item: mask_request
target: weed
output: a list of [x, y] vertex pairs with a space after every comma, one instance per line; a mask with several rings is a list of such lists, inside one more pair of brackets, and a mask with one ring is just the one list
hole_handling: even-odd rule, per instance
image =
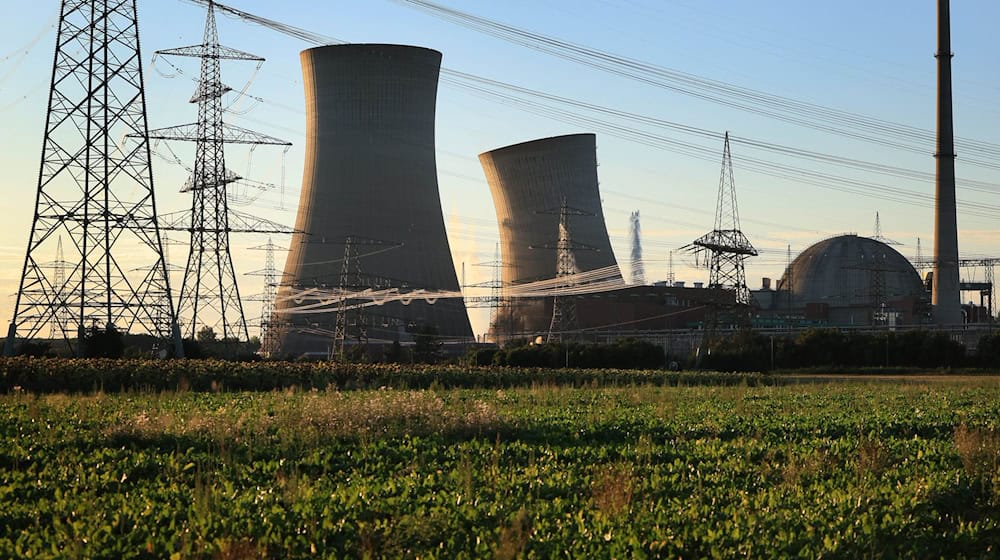
[[802, 455], [792, 454], [785, 465], [781, 469], [782, 480], [784, 484], [791, 486], [800, 485], [805, 480], [820, 476], [831, 468], [833, 461], [828, 451], [824, 449], [817, 449]]
[[241, 560], [264, 559], [268, 557], [266, 551], [249, 540], [240, 540], [226, 541], [221, 545], [219, 551], [213, 556], [217, 560]]
[[975, 478], [983, 479], [996, 476], [1000, 460], [1000, 435], [994, 430], [988, 430], [977, 428], [970, 428], [963, 424], [955, 429], [954, 438], [954, 443], [966, 473]]
[[618, 464], [600, 468], [594, 478], [591, 488], [591, 497], [596, 509], [609, 518], [614, 518], [621, 514], [629, 511], [635, 490], [635, 478], [632, 466], [627, 464]]
[[855, 465], [858, 474], [863, 477], [877, 477], [889, 467], [892, 459], [890, 452], [886, 444], [880, 439], [870, 436], [863, 436], [860, 440], [857, 449], [857, 453]]
[[529, 516], [526, 511], [522, 509], [516, 515], [511, 523], [501, 529], [497, 545], [494, 556], [496, 560], [507, 560], [517, 558], [523, 553], [530, 539], [531, 533], [531, 522]]

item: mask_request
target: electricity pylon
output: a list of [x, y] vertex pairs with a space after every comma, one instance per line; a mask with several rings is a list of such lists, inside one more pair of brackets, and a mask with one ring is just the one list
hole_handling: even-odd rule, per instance
[[55, 339], [65, 337], [66, 333], [71, 317], [69, 310], [66, 306], [64, 298], [64, 293], [66, 286], [65, 272], [66, 264], [61, 236], [58, 236], [56, 255], [53, 265], [53, 287], [56, 291], [58, 306], [53, 320], [50, 327], [50, 338]]
[[556, 244], [548, 244], [530, 247], [535, 248], [555, 249], [557, 255], [556, 278], [567, 278], [565, 287], [561, 285], [553, 299], [553, 313], [547, 338], [548, 342], [561, 341], [571, 336], [572, 332], [578, 329], [575, 298], [571, 295], [559, 293], [571, 287], [571, 277], [579, 272], [574, 253], [579, 250], [597, 251], [597, 247], [575, 242], [571, 238], [570, 216], [593, 216], [595, 214], [568, 206], [565, 196], [558, 209], [545, 210], [537, 213], [544, 214], [559, 214], [558, 237]]
[[[229, 235], [232, 231], [226, 186], [242, 178], [226, 168], [224, 150], [225, 144], [270, 145], [289, 146], [289, 142], [223, 123], [222, 96], [233, 90], [221, 82], [220, 60], [264, 62], [262, 57], [219, 45], [214, 2], [209, 0], [203, 44], [160, 51], [156, 54], [200, 58], [200, 77], [197, 89], [189, 102], [198, 104], [198, 119], [195, 123], [150, 131], [150, 138], [196, 142], [196, 153], [192, 176], [181, 192], [191, 192], [193, 196], [188, 230], [191, 236], [190, 250], [178, 303], [178, 315], [183, 324], [185, 337], [194, 337], [200, 326], [213, 328], [223, 340], [249, 340], [248, 330], [230, 251]], [[286, 228], [267, 226], [249, 230], [257, 233], [291, 233]]]
[[[135, 1], [64, 0], [61, 6], [34, 215], [12, 321], [3, 353], [13, 355], [17, 335], [31, 339], [66, 312], [68, 325], [61, 331], [71, 351], [80, 355], [86, 327], [93, 326], [172, 339], [175, 356], [183, 355], [174, 312], [156, 213], [139, 36]], [[68, 239], [62, 282], [58, 282], [38, 259], [49, 258], [61, 234]]]
[[746, 284], [744, 260], [759, 254], [740, 228], [739, 216], [728, 131], [725, 138], [714, 229], [696, 240], [685, 248], [697, 255], [704, 254], [704, 261], [710, 271], [708, 289], [733, 291], [733, 302], [725, 301], [713, 296], [706, 325], [706, 338], [711, 338], [718, 327], [720, 309], [730, 308], [734, 311], [738, 323], [742, 326], [748, 326], [753, 296]]
[[275, 250], [283, 250], [284, 248], [277, 245], [269, 238], [267, 244], [249, 249], [265, 251], [265, 269], [248, 273], [246, 274], [254, 276], [264, 276], [264, 286], [262, 294], [247, 299], [252, 301], [256, 300], [261, 301], [260, 330], [260, 349], [258, 353], [266, 357], [278, 354], [279, 329], [274, 320], [273, 315], [278, 283], [275, 259]]
[[333, 343], [329, 358], [343, 361], [347, 356], [346, 340], [353, 336], [356, 341], [356, 355], [361, 359], [367, 359], [368, 333], [371, 318], [366, 308], [373, 303], [371, 296], [374, 290], [384, 289], [398, 283], [383, 277], [362, 273], [361, 261], [366, 255], [358, 253], [358, 247], [399, 247], [402, 243], [349, 235], [344, 240], [345, 248], [338, 288], [338, 304]]

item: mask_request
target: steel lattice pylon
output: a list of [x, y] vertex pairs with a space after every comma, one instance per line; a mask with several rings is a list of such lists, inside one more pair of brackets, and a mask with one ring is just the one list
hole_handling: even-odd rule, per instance
[[[74, 353], [81, 349], [71, 338], [82, 336], [88, 325], [116, 329], [120, 332], [145, 333], [172, 340], [175, 353], [181, 355], [155, 206], [141, 58], [135, 1], [64, 0], [61, 7], [34, 216], [13, 317], [4, 353], [13, 354], [15, 337], [34, 338], [48, 325], [65, 317], [69, 328], [59, 329]], [[68, 239], [61, 283], [40, 263], [51, 260], [61, 233]]]
[[366, 288], [362, 275], [359, 257], [357, 253], [357, 243], [352, 236], [348, 236], [345, 241], [345, 249], [339, 281], [339, 301], [336, 319], [333, 345], [330, 358], [342, 361], [346, 358], [346, 342], [350, 325], [349, 314], [353, 315], [359, 354], [363, 356], [367, 352], [368, 336], [368, 318], [363, 301], [349, 302], [349, 295], [355, 292], [362, 291]]
[[260, 349], [258, 353], [266, 357], [276, 355], [279, 350], [279, 336], [280, 329], [273, 316], [274, 307], [277, 293], [277, 274], [275, 262], [275, 250], [284, 250], [284, 248], [274, 244], [272, 240], [268, 238], [268, 243], [264, 245], [250, 248], [250, 250], [260, 250], [265, 251], [265, 266], [263, 270], [247, 273], [248, 275], [263, 276], [264, 280], [264, 286], [263, 293], [258, 296], [254, 296], [248, 299], [262, 302], [260, 320]]
[[[228, 143], [257, 145], [264, 144], [288, 146], [288, 142], [223, 123], [222, 97], [232, 90], [221, 82], [220, 60], [239, 60], [263, 63], [262, 57], [219, 45], [213, 2], [209, 1], [203, 44], [160, 51], [156, 54], [199, 58], [201, 62], [198, 87], [190, 102], [198, 104], [198, 119], [196, 123], [150, 131], [150, 138], [196, 142], [195, 161], [192, 175], [183, 191], [193, 193], [190, 220], [185, 229], [191, 234], [190, 250], [177, 308], [185, 336], [194, 337], [199, 326], [210, 327], [224, 340], [249, 340], [248, 330], [230, 251], [229, 233], [239, 228], [231, 227], [226, 186], [242, 178], [226, 168], [224, 146]], [[282, 228], [266, 227], [248, 230], [263, 233], [290, 233]]]
[[[496, 243], [494, 260], [485, 265], [493, 268], [491, 279], [488, 285], [491, 291], [490, 298], [490, 313], [489, 326], [493, 333], [493, 342], [498, 343], [510, 338], [509, 320], [510, 314], [509, 303], [504, 296], [504, 287], [502, 278], [503, 264], [500, 244]], [[504, 322], [508, 323], [507, 336], [502, 336], [503, 329], [500, 324]], [[505, 314], [508, 320], [504, 320]]]
[[[564, 289], [572, 286], [571, 277], [579, 272], [574, 253], [579, 250], [596, 251], [596, 247], [572, 241], [569, 216], [595, 216], [589, 212], [568, 206], [567, 199], [564, 197], [559, 208], [541, 211], [540, 214], [559, 214], [558, 237], [556, 245], [548, 244], [530, 247], [532, 248], [555, 249], [557, 254], [556, 278], [566, 278], [566, 285], [559, 288]], [[571, 337], [578, 327], [576, 312], [576, 299], [570, 295], [562, 295], [557, 292], [553, 299], [553, 313], [547, 338], [548, 342], [562, 341]]]
[[718, 325], [720, 308], [732, 307], [737, 316], [737, 320], [744, 325], [748, 322], [752, 296], [746, 282], [744, 261], [749, 257], [759, 254], [741, 229], [740, 225], [728, 131], [725, 138], [714, 229], [696, 240], [686, 248], [698, 255], [705, 253], [705, 262], [710, 270], [708, 288], [718, 290], [724, 289], [733, 291], [734, 297], [733, 302], [716, 301], [712, 304], [706, 324], [706, 336], [710, 337]]
[[59, 304], [52, 322], [50, 326], [50, 339], [66, 338], [71, 319], [68, 308], [63, 300], [66, 287], [66, 282], [65, 273], [66, 265], [61, 235], [57, 239], [56, 258], [53, 264], [53, 286], [56, 291]]

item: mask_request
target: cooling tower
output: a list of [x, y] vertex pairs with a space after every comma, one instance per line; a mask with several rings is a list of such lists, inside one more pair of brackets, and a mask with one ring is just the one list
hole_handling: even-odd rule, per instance
[[[326, 351], [330, 345], [338, 305], [310, 299], [310, 293], [330, 293], [342, 286], [352, 290], [397, 288], [403, 290], [460, 291], [445, 229], [438, 187], [435, 156], [435, 108], [441, 52], [407, 45], [353, 44], [313, 48], [301, 52], [307, 115], [306, 159], [296, 225], [279, 290], [273, 322], [279, 326], [279, 353], [287, 355]], [[406, 326], [431, 325], [444, 337], [473, 337], [463, 299], [414, 299], [366, 307], [369, 339], [395, 340]], [[348, 238], [356, 258], [345, 259]]]
[[[573, 244], [587, 245], [592, 249], [573, 251], [580, 272], [616, 265], [603, 214], [598, 184], [595, 134], [575, 134], [531, 141], [489, 151], [479, 156], [493, 197], [500, 231], [504, 287], [556, 277], [557, 252], [542, 246], [555, 247], [559, 234], [559, 208], [564, 198], [569, 207], [591, 215], [575, 215], [570, 218], [570, 233]], [[504, 327], [508, 332], [543, 331], [548, 329], [551, 319], [551, 302], [518, 300], [512, 307], [513, 324]]]

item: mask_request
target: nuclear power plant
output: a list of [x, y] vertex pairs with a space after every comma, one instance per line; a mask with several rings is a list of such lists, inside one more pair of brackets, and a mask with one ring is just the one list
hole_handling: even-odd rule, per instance
[[[304, 290], [322, 290], [324, 294], [390, 289], [459, 292], [459, 285], [446, 233], [438, 187], [435, 156], [435, 109], [441, 53], [426, 48], [380, 44], [352, 44], [312, 48], [301, 53], [307, 113], [306, 159], [298, 213], [272, 321], [280, 330], [277, 353], [289, 355], [327, 351], [335, 333], [337, 314], [346, 311], [338, 303], [302, 305]], [[393, 342], [402, 330], [415, 325], [432, 325], [441, 337], [472, 339], [472, 330], [462, 299], [398, 301], [367, 309], [367, 337]]]
[[[844, 234], [817, 241], [793, 259], [790, 246], [784, 273], [773, 285], [766, 277], [758, 290], [748, 290], [744, 263], [751, 267], [759, 253], [740, 227], [727, 131], [714, 230], [693, 242], [695, 266], [709, 265], [708, 282], [674, 282], [672, 250], [669, 281], [646, 283], [638, 210], [630, 218], [631, 284], [624, 283], [612, 246], [600, 193], [596, 134], [578, 133], [531, 140], [483, 152], [478, 156], [495, 210], [501, 247], [491, 303], [490, 340], [596, 338], [679, 330], [690, 332], [772, 327], [791, 330], [807, 326], [963, 329], [969, 322], [992, 321], [993, 268], [1000, 258], [961, 259], [958, 247], [949, 1], [938, 0], [934, 236], [933, 257], [909, 261], [884, 238]], [[312, 48], [301, 52], [306, 116], [305, 158], [300, 199], [283, 272], [270, 263], [267, 309], [263, 353], [272, 356], [324, 356], [343, 360], [348, 347], [367, 349], [368, 344], [414, 343], [415, 332], [457, 346], [475, 341], [466, 305], [477, 301], [460, 284], [444, 220], [435, 151], [435, 122], [442, 53], [425, 47], [387, 44], [344, 44]], [[138, 149], [121, 160], [142, 171], [142, 198], [128, 216], [102, 224], [104, 245], [79, 251], [66, 262], [60, 249], [52, 266], [46, 253], [64, 232], [76, 248], [95, 235], [87, 218], [81, 231], [64, 226], [80, 218], [73, 204], [105, 216], [111, 190], [101, 201], [79, 174], [67, 174], [71, 192], [50, 197], [51, 178], [41, 177], [35, 221], [4, 353], [14, 354], [19, 329], [31, 338], [47, 327], [69, 342], [81, 337], [87, 326], [140, 331], [171, 342], [175, 356], [183, 352], [152, 193], [148, 156]], [[133, 45], [124, 45], [121, 55], [90, 47], [90, 65], [74, 65], [79, 84], [91, 79], [89, 67], [118, 64], [131, 81], [123, 86], [104, 76], [103, 94], [64, 92], [62, 81], [52, 81], [53, 100], [71, 93], [84, 101], [72, 105], [84, 114], [112, 112], [113, 89], [132, 90], [136, 117], [117, 122], [91, 118], [59, 121], [47, 134], [42, 169], [65, 174], [51, 138], [64, 127], [77, 134], [77, 122], [106, 123], [96, 135], [85, 136], [80, 154], [109, 146], [114, 126], [123, 125], [143, 143], [157, 137], [146, 126], [141, 67], [127, 61], [139, 60], [137, 34]], [[471, 90], [507, 99], [515, 93], [626, 118], [710, 138], [714, 133], [585, 103], [447, 69], [449, 80], [467, 80]], [[133, 236], [150, 253], [146, 280], [125, 283], [146, 288], [128, 291], [111, 271], [118, 228]], [[214, 33], [214, 9], [320, 44], [311, 33], [210, 2], [208, 30]], [[102, 17], [118, 17], [129, 30], [138, 26], [134, 8], [102, 7]], [[204, 188], [226, 200], [224, 184], [240, 179], [220, 165], [219, 175]], [[249, 143], [246, 129], [216, 139], [220, 156], [223, 143]], [[984, 267], [984, 281], [962, 281], [961, 269], [968, 266]], [[888, 169], [892, 166], [831, 156], [827, 162]], [[223, 208], [212, 231], [234, 232]], [[217, 69], [209, 75], [219, 98], [231, 89], [220, 83]], [[979, 291], [982, 308], [960, 301], [964, 293]], [[799, 150], [760, 141], [753, 147], [784, 152]], [[85, 21], [59, 29], [62, 36], [93, 25]], [[591, 122], [602, 131], [602, 123], [574, 113], [568, 123]], [[59, 42], [56, 63], [74, 54]], [[219, 46], [213, 42], [202, 57], [213, 61]], [[756, 173], [771, 162], [748, 159]], [[227, 50], [226, 59], [251, 56]], [[118, 154], [102, 154], [100, 161], [111, 161]], [[166, 52], [189, 56], [188, 48]], [[468, 156], [489, 146], [469, 147]], [[214, 257], [228, 257], [228, 245]], [[800, 108], [781, 100], [789, 112]]]

